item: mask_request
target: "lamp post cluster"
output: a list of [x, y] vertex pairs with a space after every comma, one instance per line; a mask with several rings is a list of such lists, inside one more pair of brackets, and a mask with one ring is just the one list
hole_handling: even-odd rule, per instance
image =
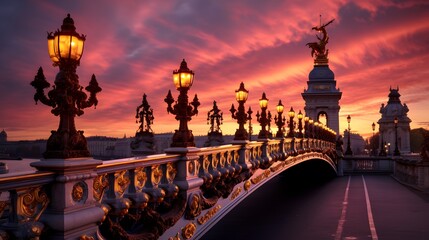
[[[274, 122], [278, 129], [275, 135], [276, 138], [282, 138], [286, 137], [291, 138], [312, 138], [334, 142], [336, 139], [336, 132], [321, 123], [314, 121], [307, 116], [305, 118], [304, 115], [300, 110], [297, 115], [292, 106], [288, 112], [289, 122], [284, 115], [283, 117], [284, 107], [280, 99], [276, 107], [277, 114], [274, 118]], [[236, 92], [236, 98], [239, 105], [238, 112], [235, 108], [233, 104], [230, 110], [234, 119], [237, 119], [239, 126], [235, 134], [234, 140], [249, 140], [248, 136], [244, 126], [247, 120], [251, 120], [251, 116], [252, 112], [250, 108], [246, 115], [244, 104], [247, 100], [249, 91], [244, 88], [244, 83], [240, 83], [240, 88]], [[264, 92], [259, 100], [259, 104], [262, 112], [256, 114], [257, 120], [261, 124], [261, 129], [258, 135], [258, 139], [268, 139], [274, 137], [270, 131], [270, 126], [272, 118], [270, 111], [267, 111], [269, 100]], [[285, 134], [285, 126], [287, 122], [289, 130], [286, 136]], [[294, 122], [295, 114], [297, 118], [297, 123]]]
[[[45, 158], [68, 158], [89, 157], [87, 143], [82, 131], [76, 131], [74, 118], [83, 114], [83, 109], [98, 105], [97, 95], [101, 90], [94, 74], [85, 90], [89, 93], [89, 98], [79, 83], [76, 70], [82, 56], [84, 47], [85, 35], [81, 35], [76, 32], [73, 19], [68, 14], [60, 29], [53, 33], [48, 33], [48, 52], [54, 66], [58, 66], [60, 70], [56, 77], [54, 88], [45, 94], [44, 89], [51, 86], [46, 80], [41, 67], [31, 84], [36, 90], [34, 97], [36, 103], [39, 101], [53, 108], [52, 113], [60, 118], [59, 126], [57, 131], [53, 131], [47, 143], [47, 149], [44, 155]], [[194, 115], [198, 114], [198, 108], [200, 103], [196, 94], [191, 103], [188, 99], [188, 92], [194, 82], [194, 72], [188, 68], [187, 62], [183, 59], [178, 70], [173, 70], [173, 82], [179, 93], [177, 101], [173, 98], [170, 89], [164, 100], [167, 104], [167, 112], [174, 114], [179, 123], [179, 129], [174, 132], [171, 147], [195, 147], [194, 136], [188, 127], [188, 123]], [[289, 124], [289, 131], [286, 137], [311, 138], [323, 138], [328, 136], [329, 131], [321, 125], [306, 117], [300, 111], [297, 115], [297, 123], [294, 122], [295, 112], [292, 107], [288, 113], [289, 122], [286, 121], [286, 117], [282, 116], [284, 107], [280, 99], [276, 107], [277, 115], [273, 118], [278, 129], [275, 137], [280, 138], [285, 138], [285, 124]], [[251, 116], [253, 112], [250, 106], [246, 113], [244, 105], [248, 98], [249, 91], [245, 89], [243, 81], [235, 92], [238, 105], [236, 110], [233, 103], [230, 110], [233, 119], [236, 119], [239, 126], [235, 133], [234, 140], [249, 140], [252, 133]], [[261, 112], [256, 114], [257, 120], [261, 126], [261, 130], [258, 135], [258, 139], [265, 139], [272, 138], [271, 127], [272, 116], [268, 108], [268, 99], [264, 92], [259, 102]], [[143, 94], [143, 101], [136, 111], [136, 118], [139, 125], [138, 133], [153, 133], [150, 126], [153, 122], [153, 111], [147, 101], [147, 97]], [[214, 101], [213, 109], [208, 113], [208, 120], [211, 126], [210, 132], [221, 133], [220, 126], [224, 117]], [[249, 121], [249, 134], [245, 128], [246, 122]]]

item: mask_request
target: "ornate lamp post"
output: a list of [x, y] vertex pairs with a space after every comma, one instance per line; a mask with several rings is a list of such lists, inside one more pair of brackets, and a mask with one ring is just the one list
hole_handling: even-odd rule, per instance
[[293, 109], [293, 108], [292, 106], [289, 112], [288, 111], [289, 119], [289, 131], [287, 137], [293, 138], [294, 136], [294, 131], [295, 127], [294, 120], [293, 121], [295, 114], [295, 113]]
[[270, 124], [271, 120], [271, 113], [270, 115], [269, 113], [267, 117], [267, 112], [268, 100], [265, 93], [264, 94], [263, 92], [262, 97], [259, 101], [259, 102], [261, 109], [261, 115], [259, 115], [259, 110], [257, 113], [257, 120], [260, 124], [261, 125], [261, 129], [258, 135], [258, 138], [261, 139], [265, 139], [269, 138], [269, 131], [267, 131], [266, 126]]
[[303, 128], [302, 121], [304, 116], [303, 115], [300, 109], [299, 112], [297, 116], [298, 120], [298, 138], [302, 138], [303, 136]]
[[307, 115], [305, 118], [304, 116], [304, 136], [305, 138], [309, 138], [309, 123], [310, 119]]
[[284, 126], [286, 122], [286, 121], [285, 117], [282, 117], [282, 114], [284, 110], [284, 107], [280, 99], [279, 102], [277, 106], [276, 107], [276, 111], [277, 109], [278, 116], [275, 116], [274, 121], [275, 119], [275, 124], [277, 125], [278, 129], [277, 133], [276, 134], [276, 138], [283, 138], [284, 136]]
[[200, 105], [196, 93], [192, 102], [188, 104], [188, 96], [187, 94], [193, 83], [194, 77], [194, 72], [188, 68], [185, 59], [183, 59], [179, 69], [173, 71], [173, 81], [179, 93], [178, 100], [174, 106], [171, 105], [175, 102], [170, 89], [164, 101], [168, 104], [167, 111], [168, 112], [176, 115], [176, 120], [179, 120], [179, 129], [175, 131], [172, 142], [171, 147], [195, 147], [194, 137], [191, 130], [188, 129], [188, 121], [190, 121], [192, 116], [198, 114], [198, 106]]
[[133, 154], [137, 155], [146, 154], [154, 154], [154, 135], [150, 125], [154, 123], [153, 122], [154, 118], [153, 111], [147, 100], [147, 95], [143, 94], [142, 102], [136, 109], [136, 113], [135, 117], [136, 119], [136, 123], [139, 123], [139, 127], [136, 132], [134, 141], [131, 142], [130, 145]]
[[314, 121], [313, 119], [309, 119], [309, 129], [310, 127], [309, 134], [310, 136], [308, 137], [313, 138], [315, 137], [314, 126]]
[[218, 107], [215, 100], [214, 102], [213, 100], [213, 107], [207, 114], [207, 124], [210, 124], [210, 129], [208, 133], [208, 138], [204, 145], [205, 146], [217, 146], [223, 144], [224, 140], [223, 139], [222, 132], [220, 128], [221, 123], [222, 125], [223, 117], [223, 113]]
[[394, 118], [395, 132], [395, 145], [394, 156], [400, 156], [400, 152], [398, 146], [398, 138], [397, 134], [398, 122], [398, 118], [396, 117]]
[[244, 84], [245, 83], [241, 82], [239, 89], [235, 91], [236, 93], [236, 99], [239, 105], [238, 106], [238, 112], [235, 108], [233, 103], [230, 110], [233, 119], [236, 119], [239, 126], [235, 133], [234, 140], [248, 140], [249, 136], [247, 132], [244, 127], [245, 123], [246, 125], [247, 120], [251, 121], [251, 114], [252, 112], [250, 108], [246, 115], [244, 104], [247, 100], [249, 91], [245, 89]]
[[59, 159], [72, 158], [89, 157], [90, 155], [88, 150], [87, 143], [82, 131], [77, 131], [75, 125], [75, 115], [80, 116], [84, 113], [83, 109], [97, 105], [98, 101], [95, 95], [102, 90], [99, 86], [94, 74], [92, 76], [89, 85], [84, 89], [90, 93], [89, 99], [86, 93], [82, 91], [83, 87], [79, 83], [78, 77], [76, 71], [83, 53], [85, 37], [84, 35], [80, 35], [76, 32], [73, 19], [69, 15], [64, 19], [60, 30], [48, 33], [48, 52], [54, 66], [58, 66], [60, 70], [57, 75], [54, 84], [54, 88], [45, 95], [44, 89], [50, 87], [50, 83], [46, 81], [41, 66], [31, 84], [36, 90], [34, 97], [35, 101], [39, 101], [48, 106], [54, 109], [50, 111], [56, 116], [60, 116], [59, 126], [57, 131], [51, 131], [51, 135], [48, 140], [44, 158], [49, 159], [55, 158]]
[[346, 155], [352, 155], [353, 153], [351, 149], [350, 143], [351, 127], [350, 129], [351, 116], [349, 115], [347, 116], [348, 128], [348, 139], [347, 148], [345, 154]]

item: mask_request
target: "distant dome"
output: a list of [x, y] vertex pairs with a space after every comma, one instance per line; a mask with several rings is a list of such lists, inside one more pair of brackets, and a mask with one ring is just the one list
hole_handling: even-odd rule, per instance
[[1, 136], [4, 137], [2, 136], [7, 137], [7, 134], [4, 129], [0, 132], [0, 136]]
[[408, 107], [406, 104], [402, 104], [400, 99], [399, 88], [395, 89], [390, 88], [390, 92], [388, 96], [389, 98], [387, 105], [382, 104], [381, 109], [380, 107], [380, 112], [382, 115], [382, 117], [379, 121], [392, 122], [395, 117], [396, 117], [401, 121], [411, 122], [407, 115], [409, 111]]
[[328, 65], [324, 65], [320, 66], [314, 66], [313, 70], [309, 73], [309, 80], [325, 80], [330, 79], [334, 80], [335, 78], [333, 71], [330, 69]]

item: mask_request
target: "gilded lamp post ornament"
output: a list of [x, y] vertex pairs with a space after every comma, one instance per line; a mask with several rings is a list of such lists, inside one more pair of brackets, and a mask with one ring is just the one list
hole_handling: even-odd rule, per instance
[[222, 145], [224, 142], [221, 129], [220, 128], [221, 123], [222, 125], [223, 117], [223, 113], [218, 107], [215, 100], [214, 102], [213, 100], [213, 107], [207, 114], [207, 124], [211, 125], [210, 126], [210, 129], [208, 133], [208, 138], [204, 146], [215, 146]]
[[267, 114], [268, 99], [266, 97], [265, 91], [262, 95], [262, 97], [259, 101], [259, 102], [261, 109], [261, 114], [259, 114], [259, 110], [256, 115], [257, 119], [261, 126], [261, 129], [258, 135], [258, 138], [261, 139], [265, 139], [269, 138], [270, 135], [266, 128], [270, 123], [271, 121], [271, 114]]
[[50, 87], [50, 83], [46, 81], [41, 66], [31, 84], [36, 90], [34, 97], [36, 104], [39, 101], [48, 106], [54, 108], [50, 111], [55, 115], [60, 117], [60, 123], [57, 131], [51, 131], [51, 135], [48, 140], [44, 158], [48, 159], [57, 158], [70, 158], [89, 157], [90, 155], [88, 150], [87, 143], [82, 131], [77, 131], [75, 125], [75, 115], [80, 116], [84, 113], [83, 109], [97, 105], [98, 101], [95, 95], [102, 90], [99, 86], [94, 74], [85, 90], [90, 93], [89, 98], [80, 85], [76, 71], [83, 53], [83, 48], [85, 39], [85, 35], [80, 35], [76, 32], [73, 19], [68, 15], [64, 20], [60, 30], [58, 30], [54, 33], [48, 33], [48, 48], [49, 54], [54, 66], [58, 66], [60, 71], [58, 73], [55, 80], [53, 89], [48, 92], [47, 97], [43, 90]]
[[318, 26], [313, 27], [312, 30], [316, 30], [317, 32], [322, 34], [322, 36], [320, 36], [316, 34], [316, 36], [319, 41], [317, 42], [310, 42], [305, 45], [312, 49], [311, 54], [312, 57], [314, 57], [314, 64], [317, 65], [327, 65], [328, 63], [328, 54], [329, 50], [325, 48], [329, 40], [329, 37], [325, 28], [326, 27], [334, 21], [336, 19], [332, 19], [332, 20], [325, 24]]
[[153, 110], [149, 104], [147, 100], [147, 95], [143, 94], [142, 102], [136, 109], [136, 113], [135, 117], [136, 119], [136, 123], [139, 123], [139, 127], [135, 135], [135, 140], [130, 143], [132, 150], [133, 154], [137, 155], [154, 153], [154, 135], [151, 126], [153, 123], [154, 118], [153, 114]]
[[188, 121], [190, 121], [192, 116], [198, 114], [198, 106], [200, 105], [196, 93], [192, 102], [188, 104], [188, 96], [187, 94], [193, 83], [194, 77], [194, 72], [188, 68], [188, 67], [186, 62], [184, 58], [179, 69], [173, 71], [173, 80], [177, 90], [180, 92], [177, 102], [172, 106], [175, 101], [172, 95], [170, 89], [164, 101], [168, 104], [167, 112], [174, 114], [179, 122], [179, 129], [175, 131], [172, 142], [171, 147], [195, 147], [194, 137], [191, 130], [188, 129]]
[[280, 99], [279, 102], [276, 108], [278, 114], [279, 115], [275, 116], [274, 120], [278, 128], [278, 130], [276, 134], [276, 138], [283, 138], [284, 136], [284, 126], [286, 122], [286, 118], [283, 116], [282, 118], [282, 114], [284, 110], [284, 106], [281, 101]]
[[249, 139], [249, 135], [244, 127], [248, 119], [250, 122], [252, 112], [250, 107], [246, 115], [244, 104], [247, 100], [249, 91], [245, 89], [244, 84], [245, 83], [241, 82], [239, 89], [235, 91], [236, 93], [236, 99], [239, 104], [238, 106], [238, 110], [235, 109], [234, 105], [233, 103], [230, 110], [233, 119], [236, 119], [239, 126], [235, 133], [234, 140], [247, 140]]

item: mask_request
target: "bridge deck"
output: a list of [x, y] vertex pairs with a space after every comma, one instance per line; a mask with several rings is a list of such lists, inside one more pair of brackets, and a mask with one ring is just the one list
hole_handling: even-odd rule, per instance
[[[429, 195], [411, 190], [403, 186], [387, 175], [354, 175], [335, 178], [333, 180], [315, 185], [308, 185], [304, 186], [292, 183], [287, 177], [278, 176], [252, 194], [253, 196], [245, 200], [227, 215], [202, 238], [206, 240], [214, 239], [351, 239], [426, 239], [429, 235], [429, 222], [427, 218], [429, 214]], [[365, 192], [365, 184], [367, 189], [367, 196]], [[372, 221], [372, 229], [369, 227]]]

